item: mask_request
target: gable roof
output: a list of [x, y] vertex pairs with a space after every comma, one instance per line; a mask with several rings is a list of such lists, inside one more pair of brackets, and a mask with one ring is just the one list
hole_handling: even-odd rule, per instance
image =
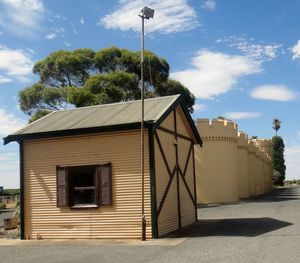
[[[4, 138], [4, 145], [12, 141], [17, 141], [27, 139], [42, 138], [67, 135], [73, 135], [112, 130], [119, 130], [137, 127], [140, 125], [141, 119], [141, 100], [133, 101], [100, 105], [78, 108], [67, 110], [62, 110], [54, 111], [42, 118], [28, 125], [22, 129]], [[144, 118], [145, 123], [151, 122], [155, 123], [159, 121], [172, 109], [179, 103], [183, 106], [184, 111], [187, 116], [188, 120], [192, 126], [193, 133], [195, 133], [196, 141], [201, 144], [201, 140], [193, 121], [190, 116], [186, 111], [186, 107], [182, 103], [182, 97], [179, 95], [175, 95], [171, 96], [167, 96], [147, 99], [144, 100], [144, 107], [145, 111]]]

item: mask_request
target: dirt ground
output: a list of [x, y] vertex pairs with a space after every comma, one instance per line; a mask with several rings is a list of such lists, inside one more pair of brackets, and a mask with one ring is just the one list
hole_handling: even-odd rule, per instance
[[19, 239], [19, 233], [18, 229], [8, 230], [6, 230], [2, 227], [0, 227], [0, 239]]

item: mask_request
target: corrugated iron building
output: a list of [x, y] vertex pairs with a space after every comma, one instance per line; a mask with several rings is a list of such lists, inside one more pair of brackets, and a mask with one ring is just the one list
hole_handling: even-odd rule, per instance
[[[141, 108], [141, 101], [127, 102], [56, 111], [30, 124], [21, 130], [4, 138], [4, 144], [17, 140], [20, 146], [21, 217], [21, 239], [110, 238], [141, 238], [141, 214], [142, 208], [141, 183], [141, 134], [140, 130]], [[180, 95], [145, 100], [145, 160], [144, 205], [146, 220], [146, 238], [156, 238], [197, 221], [196, 208], [196, 189], [193, 145], [203, 143]]]

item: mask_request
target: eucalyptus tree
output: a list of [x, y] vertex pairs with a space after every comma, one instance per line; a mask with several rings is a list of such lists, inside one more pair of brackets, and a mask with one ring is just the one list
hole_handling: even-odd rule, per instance
[[[85, 48], [72, 51], [59, 50], [52, 53], [47, 57], [34, 65], [33, 72], [40, 78], [37, 82], [30, 86], [25, 88], [19, 92], [19, 100], [21, 110], [30, 116], [30, 121], [35, 120], [49, 113], [50, 111], [72, 107], [78, 107], [140, 99], [140, 94], [139, 83], [141, 78], [140, 73], [140, 53], [116, 47], [111, 47], [100, 50], [96, 52], [90, 49]], [[152, 97], [179, 94], [183, 94], [186, 105], [191, 113], [193, 110], [193, 106], [195, 102], [195, 97], [190, 91], [179, 82], [174, 80], [169, 79], [169, 74], [170, 66], [166, 60], [157, 56], [153, 52], [145, 51], [144, 68], [145, 92], [145, 97]]]

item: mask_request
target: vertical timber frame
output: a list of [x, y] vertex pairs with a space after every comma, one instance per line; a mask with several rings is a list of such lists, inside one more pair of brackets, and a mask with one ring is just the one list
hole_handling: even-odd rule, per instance
[[21, 139], [21, 141], [19, 141], [19, 153], [20, 167], [19, 165], [20, 171], [19, 170], [20, 174], [20, 236], [21, 240], [24, 240], [25, 238], [25, 223], [24, 218], [25, 218], [24, 214], [25, 210], [24, 206], [25, 202], [24, 199], [24, 168], [24, 143]]
[[181, 227], [181, 215], [180, 196], [180, 189], [179, 172], [179, 168], [180, 170], [179, 164], [178, 147], [178, 143], [177, 124], [177, 120], [176, 109], [175, 107], [173, 111], [174, 125], [174, 135], [175, 139], [174, 143], [176, 160], [176, 173], [177, 191], [177, 197], [178, 215], [178, 225], [180, 229]]
[[194, 186], [194, 190], [195, 206], [195, 220], [196, 218], [195, 222], [199, 221], [198, 220], [197, 207], [197, 196], [196, 181], [195, 165], [195, 150], [194, 150], [195, 148], [193, 144], [192, 150], [192, 154], [193, 158], [192, 157], [193, 165], [192, 163], [193, 167], [193, 174]]
[[155, 128], [152, 122], [152, 125], [149, 125], [148, 130], [149, 150], [149, 157], [150, 177], [150, 184], [151, 204], [151, 212], [152, 232], [152, 238], [158, 238], [158, 221], [157, 210], [156, 185], [155, 164], [155, 157], [154, 142], [154, 138]]
[[[180, 186], [180, 177], [182, 180], [183, 186], [187, 191], [190, 198], [193, 203], [195, 216], [195, 221], [197, 221], [197, 210], [196, 187], [195, 160], [194, 151], [194, 144], [199, 143], [202, 148], [202, 142], [201, 138], [198, 133], [197, 128], [195, 131], [194, 123], [187, 109], [179, 102], [172, 105], [156, 123], [155, 121], [153, 132], [153, 140], [157, 139], [158, 149], [161, 155], [169, 175], [169, 181], [166, 187], [161, 200], [156, 200], [156, 201], [160, 202], [156, 210], [157, 236], [158, 238], [158, 219], [159, 217], [174, 178], [176, 175], [176, 190], [177, 194], [178, 216], [178, 228], [182, 227], [181, 209]], [[160, 131], [168, 134], [174, 136], [175, 158], [175, 167], [170, 167], [164, 150], [157, 131]], [[182, 134], [178, 133], [178, 129], [177, 125], [178, 119], [177, 120], [178, 115], [177, 108], [178, 106], [182, 109], [183, 113], [191, 127], [193, 133], [195, 137], [188, 137]], [[184, 167], [180, 167], [179, 163], [179, 159], [178, 138], [185, 140], [190, 142], [190, 147]], [[188, 185], [185, 176], [187, 171], [187, 167], [190, 160], [192, 167], [192, 178], [194, 186], [191, 190]], [[173, 114], [173, 126], [172, 130], [161, 126], [163, 122], [169, 114]], [[156, 191], [155, 193], [155, 199], [156, 199]]]

